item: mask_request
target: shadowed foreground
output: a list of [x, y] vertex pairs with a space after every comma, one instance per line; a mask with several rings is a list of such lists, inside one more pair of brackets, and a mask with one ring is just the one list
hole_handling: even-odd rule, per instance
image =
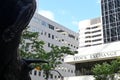
[[26, 27], [29, 23], [34, 13], [36, 8], [36, 4], [35, 0], [0, 0], [0, 79], [3, 80], [30, 80], [29, 74], [28, 74], [31, 69], [30, 69], [28, 65], [26, 65], [25, 61], [20, 59], [18, 51], [18, 49], [20, 41], [21, 34], [22, 32]]

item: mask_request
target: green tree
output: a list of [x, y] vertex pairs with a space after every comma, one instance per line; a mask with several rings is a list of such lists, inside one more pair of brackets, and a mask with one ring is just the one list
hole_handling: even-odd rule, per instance
[[71, 51], [69, 47], [61, 46], [62, 47], [57, 46], [53, 46], [52, 44], [51, 49], [52, 50], [48, 51], [44, 50], [44, 44], [45, 44], [43, 40], [42, 42], [39, 38], [39, 33], [37, 32], [32, 32], [28, 31], [28, 29], [27, 29], [25, 30], [24, 30], [21, 40], [20, 51], [19, 49], [22, 58], [33, 59], [40, 59], [44, 60], [49, 61], [49, 65], [47, 64], [37, 64], [34, 66], [39, 66], [43, 69], [41, 70], [47, 71], [51, 71], [49, 70], [55, 69], [56, 66], [60, 64], [61, 64], [61, 60], [64, 56], [65, 55], [73, 55], [77, 53], [77, 51]]
[[109, 63], [105, 62], [102, 64], [96, 64], [92, 69], [93, 74], [94, 72], [94, 76], [96, 80], [110, 80], [107, 78], [111, 78], [111, 80], [114, 80], [115, 73], [119, 73], [120, 67], [120, 59], [119, 58], [115, 60], [113, 60]]
[[31, 59], [38, 59], [42, 58], [42, 55], [46, 53], [44, 49], [43, 48], [44, 43], [45, 45], [44, 41], [39, 40], [38, 36], [39, 38], [39, 33], [37, 32], [31, 32], [26, 29], [23, 31], [23, 33], [21, 39], [21, 43], [19, 48], [20, 54], [22, 58]]
[[106, 63], [104, 63], [100, 65], [101, 64], [96, 64], [94, 68], [93, 67], [92, 71], [94, 74], [95, 79], [98, 80], [108, 80], [107, 77], [110, 71], [110, 69], [111, 69], [109, 64], [105, 62]]

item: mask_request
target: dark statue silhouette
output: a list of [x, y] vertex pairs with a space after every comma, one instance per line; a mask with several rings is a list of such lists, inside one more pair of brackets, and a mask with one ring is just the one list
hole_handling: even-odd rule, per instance
[[[20, 41], [21, 34], [22, 32], [26, 27], [29, 23], [34, 14], [36, 7], [36, 1], [34, 0], [0, 0], [0, 79], [3, 80], [30, 80], [29, 71], [33, 69], [28, 65], [31, 63], [27, 64], [27, 60], [21, 59], [20, 58], [18, 51], [18, 49]], [[29, 60], [28, 61], [29, 63]]]

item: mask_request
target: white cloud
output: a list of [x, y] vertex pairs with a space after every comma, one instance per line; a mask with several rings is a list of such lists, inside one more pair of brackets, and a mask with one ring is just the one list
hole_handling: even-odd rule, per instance
[[38, 12], [38, 13], [45, 17], [54, 21], [55, 21], [54, 13], [50, 11], [46, 10], [41, 10], [39, 11]]

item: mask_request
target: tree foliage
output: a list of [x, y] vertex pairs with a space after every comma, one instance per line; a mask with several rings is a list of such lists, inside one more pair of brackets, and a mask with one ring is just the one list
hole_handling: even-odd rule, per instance
[[77, 53], [77, 51], [71, 51], [69, 47], [61, 46], [62, 47], [57, 46], [53, 46], [52, 44], [51, 49], [49, 52], [45, 50], [44, 49], [44, 44], [45, 44], [43, 40], [42, 42], [39, 38], [39, 33], [37, 32], [31, 32], [27, 30], [29, 29], [26, 29], [23, 33], [21, 40], [21, 43], [19, 51], [20, 51], [20, 54], [22, 58], [33, 59], [40, 59], [45, 60], [49, 62], [49, 66], [48, 64], [36, 64], [41, 66], [40, 67], [44, 70], [49, 70], [54, 69], [57, 65], [61, 64], [61, 58], [63, 58], [65, 54], [73, 55]]
[[96, 64], [92, 69], [93, 74], [94, 72], [94, 76], [96, 80], [109, 80], [110, 77], [112, 79], [110, 80], [114, 80], [114, 77], [115, 73], [119, 73], [120, 67], [120, 59], [118, 58], [117, 60], [113, 60], [109, 63], [105, 62], [101, 64]]

